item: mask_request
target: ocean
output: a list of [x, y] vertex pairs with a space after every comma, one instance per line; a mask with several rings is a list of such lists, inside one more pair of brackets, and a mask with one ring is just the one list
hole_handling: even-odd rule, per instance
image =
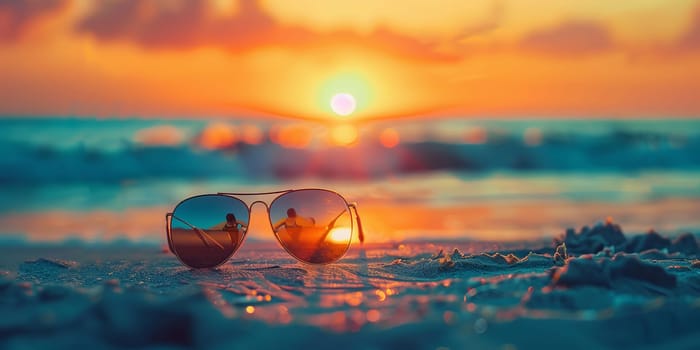
[[[682, 119], [660, 120], [520, 120], [416, 119], [364, 122], [350, 127], [349, 135], [335, 133], [340, 125], [309, 121], [238, 119], [104, 119], [55, 117], [33, 118], [0, 118], [0, 211], [0, 241], [52, 241], [75, 240], [97, 242], [120, 240], [164, 243], [163, 215], [181, 200], [194, 194], [224, 192], [251, 192], [304, 187], [329, 188], [358, 203], [370, 241], [473, 239], [492, 241], [550, 239], [562, 233], [564, 228], [594, 223], [611, 217], [636, 234], [652, 229], [673, 235], [700, 229], [700, 175], [700, 121]], [[271, 240], [272, 234], [250, 232], [248, 239]], [[265, 218], [264, 209], [255, 214]]]

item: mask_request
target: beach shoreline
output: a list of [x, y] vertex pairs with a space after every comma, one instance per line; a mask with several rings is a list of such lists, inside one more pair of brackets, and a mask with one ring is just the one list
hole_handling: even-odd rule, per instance
[[336, 264], [317, 266], [298, 263], [274, 242], [247, 242], [231, 260], [217, 269], [193, 270], [181, 265], [173, 255], [156, 245], [100, 245], [2, 246], [0, 294], [4, 348], [67, 348], [80, 345], [104, 348], [140, 347], [199, 348], [234, 346], [264, 348], [313, 346], [323, 348], [384, 348], [389, 347], [519, 349], [566, 344], [571, 348], [658, 347], [683, 349], [700, 344], [695, 324], [700, 320], [700, 266], [695, 235], [678, 236], [673, 242], [655, 233], [626, 237], [615, 223], [598, 224], [562, 235], [552, 246], [537, 247], [531, 242], [495, 246], [491, 243], [459, 241], [434, 243], [414, 242], [353, 246], [345, 258]]

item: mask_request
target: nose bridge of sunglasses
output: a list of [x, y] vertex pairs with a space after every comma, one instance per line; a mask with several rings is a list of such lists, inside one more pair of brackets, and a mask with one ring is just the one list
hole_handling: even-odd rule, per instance
[[247, 232], [247, 237], [262, 240], [269, 240], [274, 237], [274, 233], [272, 231], [269, 217], [268, 206], [266, 202], [262, 201], [255, 201], [250, 204], [250, 220]]
[[294, 191], [292, 190], [283, 190], [285, 191], [261, 192], [242, 193], [222, 192], [218, 192], [217, 195], [231, 197], [235, 198], [243, 202], [246, 206], [252, 210], [252, 207], [256, 204], [261, 204], [267, 207], [277, 198], [283, 194]]

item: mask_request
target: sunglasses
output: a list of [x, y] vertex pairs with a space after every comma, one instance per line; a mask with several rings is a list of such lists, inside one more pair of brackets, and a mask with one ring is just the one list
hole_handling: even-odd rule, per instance
[[[355, 203], [349, 203], [339, 194], [333, 191], [321, 189], [301, 189], [255, 193], [223, 193], [199, 195], [188, 198], [180, 202], [171, 213], [166, 213], [166, 231], [170, 249], [184, 265], [194, 268], [212, 268], [220, 265], [232, 256], [241, 245], [248, 229], [252, 204], [263, 203], [267, 209], [271, 227], [278, 241], [287, 252], [301, 262], [312, 264], [327, 264], [337, 261], [347, 252], [352, 238], [353, 224], [351, 208], [355, 215], [360, 243], [365, 240], [360, 219]], [[236, 196], [260, 196], [263, 195], [278, 195], [269, 203], [257, 200], [249, 205]]]

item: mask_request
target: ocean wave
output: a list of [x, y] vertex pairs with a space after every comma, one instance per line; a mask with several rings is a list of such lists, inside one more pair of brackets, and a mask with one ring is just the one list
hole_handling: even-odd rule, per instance
[[163, 179], [252, 179], [285, 180], [314, 177], [318, 178], [360, 180], [439, 171], [455, 171], [474, 174], [505, 171], [526, 173], [536, 171], [575, 172], [634, 172], [652, 170], [700, 170], [700, 136], [685, 136], [681, 138], [671, 135], [612, 131], [603, 135], [583, 135], [543, 134], [536, 144], [524, 142], [519, 135], [493, 137], [480, 144], [459, 143], [440, 141], [405, 142], [389, 148], [378, 142], [363, 142], [351, 147], [328, 146], [324, 147], [288, 148], [267, 139], [255, 145], [239, 141], [217, 148], [205, 148], [193, 143], [162, 145], [146, 145], [131, 141], [118, 148], [101, 148], [80, 143], [70, 146], [12, 140], [0, 140], [0, 183], [113, 182], [154, 178]]

